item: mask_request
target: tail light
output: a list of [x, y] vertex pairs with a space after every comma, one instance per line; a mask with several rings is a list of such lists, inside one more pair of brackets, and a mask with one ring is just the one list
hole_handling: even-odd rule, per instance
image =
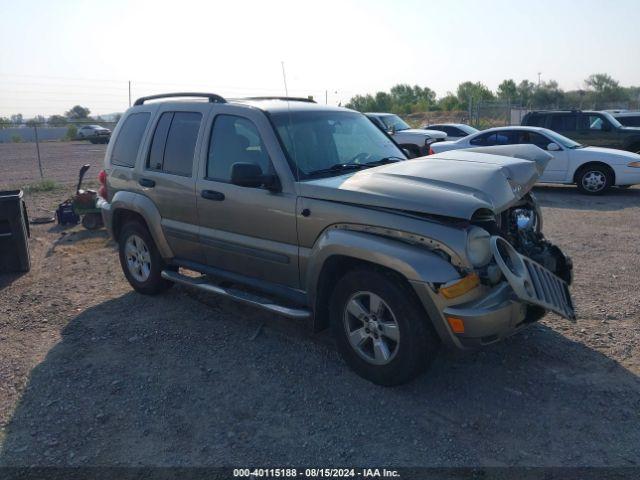
[[435, 153], [431, 147], [430, 146], [428, 153], [428, 155], [432, 155], [435, 154]]
[[108, 195], [107, 188], [107, 175], [105, 171], [101, 170], [98, 175], [98, 180], [100, 184], [100, 186], [98, 190], [98, 195], [104, 199], [106, 200]]

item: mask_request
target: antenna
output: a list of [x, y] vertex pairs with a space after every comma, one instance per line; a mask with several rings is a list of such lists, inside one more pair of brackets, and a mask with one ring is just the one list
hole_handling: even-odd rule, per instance
[[284, 61], [281, 61], [281, 64], [283, 79], [285, 91], [285, 94], [288, 98], [288, 90], [286, 76], [285, 70]]

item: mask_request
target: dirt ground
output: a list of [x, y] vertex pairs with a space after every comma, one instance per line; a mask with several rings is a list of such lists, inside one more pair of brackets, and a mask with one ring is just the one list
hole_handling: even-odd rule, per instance
[[[579, 317], [575, 325], [552, 315], [506, 341], [467, 355], [442, 354], [427, 374], [407, 386], [380, 388], [357, 377], [340, 360], [327, 333], [311, 334], [308, 326], [179, 287], [155, 298], [133, 293], [121, 272], [115, 248], [103, 231], [92, 233], [77, 227], [65, 230], [53, 224], [32, 227], [32, 271], [24, 276], [0, 274], [0, 465], [68, 465], [275, 466], [292, 465], [342, 466], [363, 465], [414, 466], [637, 466], [640, 462], [640, 297], [637, 278], [640, 267], [640, 188], [617, 190], [596, 200], [579, 195], [573, 188], [545, 187], [535, 189], [542, 203], [546, 234], [574, 258], [576, 279], [572, 289]], [[32, 217], [50, 211], [66, 193], [58, 191], [26, 196]]]
[[[78, 177], [78, 172], [81, 166], [88, 163], [92, 166], [86, 176], [88, 180], [95, 179], [98, 173], [103, 167], [106, 145], [102, 144], [92, 144], [87, 141], [76, 141], [72, 142], [40, 142], [40, 156], [44, 178], [52, 180], [61, 185], [67, 185], [76, 184]], [[16, 187], [22, 187], [36, 183], [40, 178], [36, 144], [32, 143], [0, 143], [0, 190]]]

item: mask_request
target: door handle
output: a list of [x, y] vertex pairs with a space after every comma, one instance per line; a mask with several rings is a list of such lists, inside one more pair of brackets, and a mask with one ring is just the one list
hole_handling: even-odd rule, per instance
[[155, 181], [150, 179], [142, 178], [137, 182], [143, 187], [149, 188], [153, 188], [155, 185]]
[[201, 192], [201, 196], [206, 199], [218, 201], [222, 201], [225, 199], [225, 195], [221, 192], [209, 190], [202, 190]]

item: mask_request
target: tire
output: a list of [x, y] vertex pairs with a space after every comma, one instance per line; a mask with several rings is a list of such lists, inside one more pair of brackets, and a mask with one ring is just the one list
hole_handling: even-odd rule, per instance
[[584, 194], [591, 195], [600, 195], [607, 191], [613, 184], [613, 176], [611, 171], [608, 167], [601, 165], [584, 166], [576, 173], [576, 184], [579, 191]]
[[[390, 386], [402, 384], [410, 381], [426, 370], [438, 351], [439, 342], [426, 314], [413, 292], [393, 275], [382, 273], [374, 269], [358, 269], [347, 273], [336, 284], [330, 302], [330, 313], [331, 325], [338, 351], [346, 363], [360, 376], [378, 385]], [[372, 301], [379, 306], [376, 315], [371, 315]], [[369, 322], [358, 319], [353, 313], [357, 313], [362, 317], [368, 314]]]
[[103, 225], [102, 217], [100, 213], [88, 213], [83, 216], [81, 224], [88, 230], [96, 230], [102, 227]]
[[147, 228], [139, 222], [135, 221], [124, 224], [119, 236], [119, 256], [122, 269], [128, 281], [137, 292], [148, 295], [152, 295], [160, 293], [171, 287], [173, 283], [161, 278], [161, 272], [166, 266]]

